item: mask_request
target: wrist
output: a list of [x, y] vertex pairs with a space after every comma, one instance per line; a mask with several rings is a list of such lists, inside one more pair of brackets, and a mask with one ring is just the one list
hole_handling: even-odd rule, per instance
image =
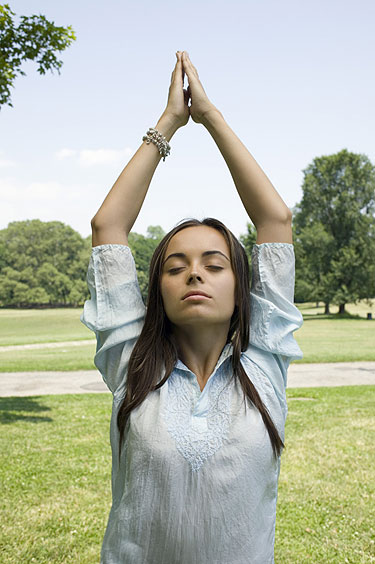
[[208, 130], [218, 122], [223, 122], [224, 118], [222, 114], [216, 107], [213, 107], [207, 111], [204, 115], [201, 122]]
[[159, 119], [155, 127], [165, 138], [169, 141], [177, 130], [178, 130], [180, 126], [175, 119], [171, 116], [167, 114], [163, 113]]

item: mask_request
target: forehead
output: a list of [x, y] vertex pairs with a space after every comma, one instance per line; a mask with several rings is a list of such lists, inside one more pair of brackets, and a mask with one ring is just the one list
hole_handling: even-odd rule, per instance
[[229, 247], [223, 235], [217, 230], [208, 226], [203, 225], [201, 226], [195, 226], [183, 229], [174, 235], [170, 241], [167, 247], [165, 256], [173, 252], [182, 252], [188, 255], [190, 253], [202, 253], [208, 250], [220, 250], [226, 254], [229, 258], [230, 251]]

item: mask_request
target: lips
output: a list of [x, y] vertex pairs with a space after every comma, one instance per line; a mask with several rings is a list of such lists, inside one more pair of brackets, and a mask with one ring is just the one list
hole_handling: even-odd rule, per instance
[[190, 296], [197, 295], [197, 296], [201, 295], [207, 297], [211, 297], [206, 293], [202, 291], [191, 291], [184, 295], [185, 296], [181, 299], [185, 300], [184, 299]]

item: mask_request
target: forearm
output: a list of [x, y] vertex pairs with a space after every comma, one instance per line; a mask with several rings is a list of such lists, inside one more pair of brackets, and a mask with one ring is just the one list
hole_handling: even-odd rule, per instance
[[[157, 148], [153, 143], [147, 144], [144, 141], [123, 170], [106, 197], [103, 203], [91, 221], [92, 228], [98, 230], [107, 230], [120, 231], [128, 234], [136, 220], [143, 203], [156, 168], [160, 161], [161, 156]], [[155, 127], [169, 142], [178, 128], [169, 116], [163, 114]]]
[[290, 222], [291, 212], [275, 189], [266, 175], [247, 149], [226, 122], [220, 111], [212, 111], [206, 117], [203, 124], [212, 136], [218, 147], [229, 169], [241, 200], [251, 220], [258, 229], [266, 223], [275, 222], [286, 223]]

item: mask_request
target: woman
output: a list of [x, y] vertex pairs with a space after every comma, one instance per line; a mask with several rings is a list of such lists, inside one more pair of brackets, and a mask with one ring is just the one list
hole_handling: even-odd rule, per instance
[[[293, 304], [294, 282], [294, 260], [291, 225], [291, 213], [259, 166], [208, 98], [187, 53], [178, 51], [166, 107], [155, 129], [148, 132], [143, 143], [122, 172], [91, 223], [93, 247], [87, 276], [91, 299], [85, 303], [82, 320], [97, 336], [95, 363], [114, 396], [110, 434], [112, 450], [112, 505], [101, 551], [101, 564], [264, 564], [273, 562], [277, 491], [287, 409], [285, 391], [289, 361], [303, 357], [292, 333], [302, 325], [302, 316]], [[247, 256], [234, 235], [217, 219], [186, 220], [167, 234], [156, 249], [151, 262], [147, 310], [142, 302], [134, 263], [127, 237], [139, 212], [160, 157], [168, 156], [170, 139], [179, 128], [187, 124], [190, 116], [209, 131], [226, 161], [243, 204], [258, 233], [252, 256], [253, 281], [250, 295]], [[185, 72], [190, 85], [183, 90]]]

